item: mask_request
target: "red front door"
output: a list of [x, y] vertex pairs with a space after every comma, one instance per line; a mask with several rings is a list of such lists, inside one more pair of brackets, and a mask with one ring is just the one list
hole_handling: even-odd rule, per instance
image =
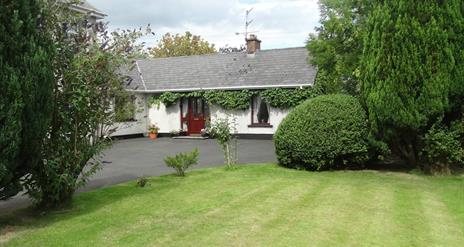
[[205, 102], [200, 98], [198, 98], [192, 97], [188, 99], [188, 134], [200, 134], [201, 130], [205, 128]]

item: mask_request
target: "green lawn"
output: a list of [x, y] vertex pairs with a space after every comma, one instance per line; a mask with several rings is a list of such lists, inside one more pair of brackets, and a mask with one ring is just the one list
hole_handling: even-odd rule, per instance
[[285, 169], [274, 165], [241, 166], [238, 170], [227, 171], [222, 168], [208, 169], [191, 172], [184, 178], [169, 176], [152, 178], [147, 188], [136, 188], [133, 182], [82, 194], [76, 197], [72, 208], [39, 217], [14, 216], [0, 219], [0, 245], [13, 246], [448, 246], [464, 246], [464, 177], [437, 178], [401, 173], [368, 171], [310, 172]]

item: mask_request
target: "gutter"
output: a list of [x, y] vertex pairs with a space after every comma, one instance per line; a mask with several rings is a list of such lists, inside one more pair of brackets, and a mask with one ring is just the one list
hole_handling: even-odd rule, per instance
[[127, 89], [127, 91], [129, 91], [139, 93], [153, 93], [174, 92], [189, 92], [196, 91], [217, 90], [231, 90], [252, 89], [258, 89], [279, 88], [300, 88], [312, 86], [314, 85], [310, 84], [295, 84], [275, 85], [271, 85], [249, 86], [241, 86], [219, 87], [190, 88], [172, 89], [167, 89], [147, 90], [145, 84], [142, 77], [142, 79], [143, 85], [145, 89], [146, 90], [139, 90]]

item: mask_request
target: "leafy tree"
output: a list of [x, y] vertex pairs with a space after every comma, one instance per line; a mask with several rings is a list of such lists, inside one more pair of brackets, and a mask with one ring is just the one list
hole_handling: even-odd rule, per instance
[[[85, 25], [84, 17], [69, 10], [69, 5], [54, 1], [44, 1], [45, 7], [50, 13], [46, 20], [46, 31], [54, 37], [55, 46], [61, 52], [52, 58], [55, 69], [55, 83], [52, 97], [55, 102], [53, 110], [53, 115], [42, 153], [42, 162], [32, 168], [31, 175], [27, 181], [27, 191], [42, 207], [54, 207], [69, 202], [76, 188], [84, 185], [90, 176], [99, 168], [101, 163], [100, 154], [110, 143], [109, 135], [114, 131], [113, 124], [116, 116], [112, 110], [115, 97], [125, 94], [124, 86], [129, 82], [127, 77], [121, 72], [121, 68], [129, 68], [131, 60], [139, 54], [138, 46], [133, 45], [136, 39], [141, 36], [141, 32], [129, 33], [125, 32], [113, 33], [109, 37], [104, 25], [100, 23], [95, 26]], [[90, 29], [94, 29], [96, 33], [89, 32]]]
[[179, 34], [173, 35], [167, 32], [159, 42], [156, 47], [153, 47], [150, 52], [151, 56], [156, 57], [167, 57], [184, 56], [197, 55], [208, 54], [216, 52], [216, 50], [213, 44], [211, 44], [200, 37], [189, 32], [185, 32], [184, 36]]
[[388, 143], [392, 151], [401, 156], [411, 164], [419, 165], [419, 154], [422, 144], [422, 138], [433, 123], [440, 122], [450, 105], [449, 96], [455, 78], [452, 72], [456, 70], [453, 49], [455, 44], [449, 42], [449, 38], [452, 33], [446, 19], [449, 1], [426, 0], [422, 1], [399, 0], [397, 1], [385, 1], [377, 6], [368, 19], [362, 62], [362, 96], [367, 107], [372, 133], [375, 137]]
[[363, 41], [363, 33], [365, 26], [365, 21], [372, 8], [373, 1], [367, 0], [320, 0], [321, 18], [321, 26], [316, 29], [318, 35], [310, 35], [307, 45], [311, 55], [311, 63], [318, 66], [319, 70], [316, 83], [321, 87], [324, 93], [337, 93], [344, 92], [352, 94], [357, 94], [359, 90], [358, 82], [359, 80], [359, 64], [362, 51]]
[[53, 55], [54, 49], [51, 39], [43, 30], [43, 18], [45, 14], [36, 0], [17, 0], [15, 1], [3, 1], [0, 10], [0, 81], [2, 89], [0, 93], [0, 199], [6, 199], [22, 191], [21, 178], [28, 174], [31, 168], [41, 160], [41, 147], [51, 119], [52, 97], [52, 92], [54, 80], [53, 67], [50, 59]]

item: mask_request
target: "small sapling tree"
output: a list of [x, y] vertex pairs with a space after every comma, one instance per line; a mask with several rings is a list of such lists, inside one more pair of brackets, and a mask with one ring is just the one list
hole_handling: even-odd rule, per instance
[[228, 168], [233, 168], [237, 161], [237, 142], [236, 131], [236, 124], [235, 119], [231, 121], [227, 118], [222, 119], [218, 119], [212, 123], [210, 131], [211, 136], [216, 139], [224, 153], [225, 163]]

